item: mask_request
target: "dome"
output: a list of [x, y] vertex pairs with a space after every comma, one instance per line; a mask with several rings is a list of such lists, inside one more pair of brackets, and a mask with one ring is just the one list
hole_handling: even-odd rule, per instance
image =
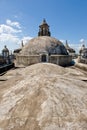
[[37, 55], [44, 52], [49, 54], [49, 55], [53, 54], [62, 55], [67, 55], [68, 54], [66, 49], [62, 42], [58, 40], [55, 38], [54, 38], [47, 36], [40, 36], [32, 39], [25, 45], [20, 53], [22, 55]]
[[42, 23], [39, 27], [38, 37], [36, 37], [27, 42], [27, 44], [25, 44], [25, 45], [19, 53], [19, 54], [16, 55], [16, 60], [18, 65], [22, 65], [26, 66], [42, 62], [52, 63], [57, 64], [62, 66], [66, 66], [70, 64], [71, 64], [72, 58], [73, 57], [69, 55], [66, 48], [65, 47], [62, 42], [58, 40], [55, 38], [51, 37], [51, 34], [49, 29], [49, 25], [47, 24], [45, 18]]

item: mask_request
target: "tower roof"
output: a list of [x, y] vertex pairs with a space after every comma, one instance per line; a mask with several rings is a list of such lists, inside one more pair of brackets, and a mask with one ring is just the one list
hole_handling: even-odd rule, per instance
[[49, 30], [49, 26], [44, 18], [43, 21], [41, 25], [40, 24], [39, 29], [38, 36], [50, 36], [51, 34]]
[[46, 21], [45, 18], [44, 18], [40, 26], [44, 26], [45, 25], [49, 27], [49, 26]]

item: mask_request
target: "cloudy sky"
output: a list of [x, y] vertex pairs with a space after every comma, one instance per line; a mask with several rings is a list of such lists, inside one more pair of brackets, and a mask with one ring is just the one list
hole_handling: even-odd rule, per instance
[[67, 39], [69, 44], [70, 45], [77, 50], [83, 44], [85, 44], [87, 48], [87, 14], [86, 16], [87, 10], [87, 0], [0, 0], [0, 53], [3, 48], [6, 44], [9, 50], [13, 50], [20, 47], [21, 45], [21, 41], [23, 40], [25, 44], [29, 39], [30, 39], [37, 36], [39, 28], [38, 27], [41, 23], [43, 19], [44, 17], [50, 26], [50, 29], [52, 37], [54, 37], [64, 42], [64, 44]]

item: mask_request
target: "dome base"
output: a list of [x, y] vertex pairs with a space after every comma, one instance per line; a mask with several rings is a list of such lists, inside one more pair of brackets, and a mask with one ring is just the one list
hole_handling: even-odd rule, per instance
[[48, 63], [52, 63], [62, 66], [69, 66], [71, 64], [72, 60], [72, 56], [66, 55], [52, 55], [50, 56], [46, 53], [45, 53], [38, 55], [33, 55], [29, 56], [25, 55], [27, 56], [19, 55], [16, 56], [17, 61], [16, 59], [18, 65], [19, 64], [23, 64], [24, 66], [28, 66], [34, 64], [43, 62], [41, 63], [45, 62]]

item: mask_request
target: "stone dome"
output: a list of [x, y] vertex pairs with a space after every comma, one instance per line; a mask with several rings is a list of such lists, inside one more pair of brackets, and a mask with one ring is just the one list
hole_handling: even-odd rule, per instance
[[37, 55], [45, 52], [46, 53], [50, 54], [49, 55], [53, 54], [62, 55], [68, 55], [67, 51], [65, 47], [62, 42], [58, 40], [55, 38], [54, 38], [47, 36], [39, 36], [37, 37], [32, 39], [25, 45], [20, 53], [22, 55]]

